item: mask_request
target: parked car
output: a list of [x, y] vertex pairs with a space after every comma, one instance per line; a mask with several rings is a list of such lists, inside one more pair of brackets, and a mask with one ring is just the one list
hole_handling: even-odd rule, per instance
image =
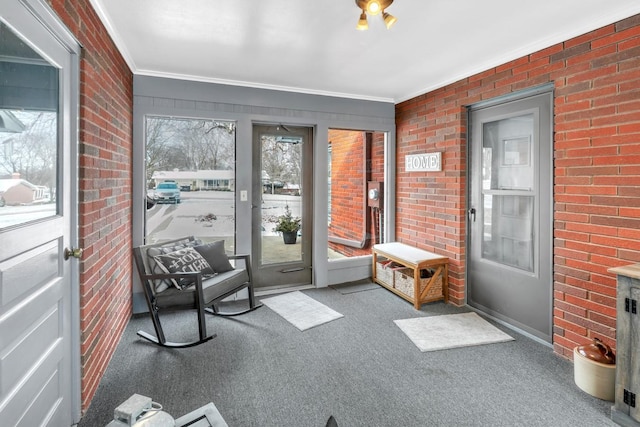
[[154, 194], [154, 198], [157, 203], [172, 203], [177, 204], [181, 202], [180, 195], [180, 189], [176, 182], [163, 182], [158, 184], [155, 190]]

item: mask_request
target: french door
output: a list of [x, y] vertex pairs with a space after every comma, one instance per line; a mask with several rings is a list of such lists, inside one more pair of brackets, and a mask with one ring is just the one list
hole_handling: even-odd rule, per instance
[[[256, 287], [277, 287], [310, 284], [312, 279], [311, 269], [312, 201], [312, 155], [313, 149], [312, 128], [277, 125], [257, 125], [253, 125], [252, 231], [252, 264], [254, 272], [253, 276]], [[286, 237], [283, 232], [277, 230], [278, 219], [288, 213], [295, 220], [299, 220], [301, 227], [285, 242]]]
[[552, 193], [552, 92], [545, 92], [524, 98], [470, 110], [469, 212], [468, 216], [467, 304], [514, 326], [546, 342], [552, 341]]

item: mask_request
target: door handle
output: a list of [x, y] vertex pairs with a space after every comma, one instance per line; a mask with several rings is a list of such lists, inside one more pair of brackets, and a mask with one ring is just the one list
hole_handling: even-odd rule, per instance
[[305, 269], [302, 267], [296, 267], [298, 268], [293, 268], [280, 270], [281, 273], [290, 273], [295, 272], [302, 271]]
[[469, 216], [472, 217], [472, 221], [475, 222], [476, 218], [476, 209], [474, 208], [470, 208], [468, 212]]
[[72, 257], [79, 259], [82, 256], [83, 250], [82, 248], [76, 248], [70, 247], [72, 248], [65, 248], [63, 252], [63, 253], [64, 260], [67, 260]]

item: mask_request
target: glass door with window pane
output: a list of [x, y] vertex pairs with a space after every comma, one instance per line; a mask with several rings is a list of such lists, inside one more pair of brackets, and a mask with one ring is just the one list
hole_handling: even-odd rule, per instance
[[73, 313], [79, 306], [77, 299], [78, 285], [74, 271], [82, 251], [70, 250], [76, 222], [72, 201], [77, 197], [74, 148], [77, 144], [77, 112], [76, 105], [78, 85], [77, 45], [63, 44], [66, 34], [47, 26], [44, 17], [50, 11], [16, 0], [3, 0], [0, 4], [0, 220], [0, 338], [0, 425], [72, 425], [79, 420], [79, 369], [73, 363], [75, 351], [79, 355], [79, 338], [74, 331], [79, 331], [79, 320]]
[[467, 279], [467, 301], [469, 305], [527, 332], [545, 341], [551, 342], [552, 293], [551, 248], [552, 235], [551, 146], [551, 97], [549, 92], [511, 102], [471, 111], [470, 173], [469, 240]]
[[281, 286], [311, 283], [311, 209], [312, 173], [312, 129], [280, 125], [276, 126], [255, 125], [253, 129], [254, 137], [252, 224], [253, 222], [252, 255], [255, 286]]

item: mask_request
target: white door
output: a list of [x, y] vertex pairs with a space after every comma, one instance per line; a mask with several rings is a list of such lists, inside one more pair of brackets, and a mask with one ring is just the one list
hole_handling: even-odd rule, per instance
[[77, 421], [79, 394], [75, 381], [77, 376], [72, 367], [72, 324], [77, 328], [78, 321], [71, 315], [78, 310], [72, 306], [71, 274], [77, 267], [73, 258], [65, 260], [65, 249], [70, 248], [72, 212], [72, 173], [76, 173], [72, 160], [72, 141], [76, 140], [76, 101], [71, 97], [77, 95], [73, 79], [77, 79], [77, 50], [61, 43], [66, 38], [51, 35], [63, 27], [47, 28], [43, 22], [53, 22], [44, 3], [13, 0], [3, 0], [0, 4], [0, 151], [0, 423], [4, 426], [68, 426]]

